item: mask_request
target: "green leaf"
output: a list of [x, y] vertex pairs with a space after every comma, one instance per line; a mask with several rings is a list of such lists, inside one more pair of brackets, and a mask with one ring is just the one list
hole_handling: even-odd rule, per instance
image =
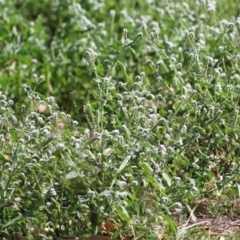
[[16, 131], [12, 129], [10, 129], [10, 133], [12, 138], [14, 142], [17, 142], [18, 140], [18, 135]]
[[131, 155], [130, 155], [128, 156], [127, 156], [121, 164], [118, 170], [115, 178], [113, 179], [110, 189], [112, 188], [116, 180], [119, 173], [124, 169], [131, 158]]
[[123, 169], [124, 169], [131, 158], [131, 155], [130, 155], [128, 156], [127, 156], [121, 164], [117, 172], [118, 175]]
[[240, 183], [237, 182], [238, 195], [240, 199]]
[[10, 226], [15, 224], [21, 220], [23, 218], [22, 215], [20, 215], [16, 217], [9, 221], [4, 225], [2, 226], [2, 230], [3, 229]]
[[118, 64], [120, 64], [124, 72], [126, 82], [129, 84], [131, 84], [133, 81], [129, 75], [127, 74], [125, 65], [121, 62], [119, 61], [118, 60]]
[[79, 176], [78, 172], [74, 171], [70, 171], [72, 172], [67, 173], [65, 177], [67, 179], [71, 179], [75, 178]]
[[165, 172], [163, 172], [162, 175], [163, 179], [164, 178], [170, 188], [171, 184], [172, 186], [171, 179], [169, 177], [169, 175]]
[[1, 164], [5, 162], [6, 161], [8, 161], [5, 156], [1, 153], [0, 154], [0, 158]]
[[120, 206], [121, 209], [118, 209], [117, 212], [120, 218], [124, 221], [129, 222], [131, 219], [128, 213], [128, 212], [124, 206]]
[[153, 176], [151, 172], [150, 167], [146, 164], [148, 163], [139, 163], [139, 165], [143, 170], [146, 175], [148, 181], [152, 186], [153, 187], [158, 190], [161, 194], [164, 194], [164, 187], [158, 183], [158, 182]]
[[49, 144], [53, 139], [53, 137], [48, 138], [46, 141], [45, 141], [40, 144], [40, 146], [38, 146], [38, 150], [42, 149], [43, 148]]
[[98, 64], [96, 68], [96, 71], [98, 75], [103, 76], [104, 76], [104, 68], [102, 64]]

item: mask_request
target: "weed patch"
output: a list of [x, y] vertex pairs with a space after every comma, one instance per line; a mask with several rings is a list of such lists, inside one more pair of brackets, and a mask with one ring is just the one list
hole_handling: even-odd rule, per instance
[[[35, 4], [30, 0], [16, 3], [1, 1], [0, 6], [6, 10], [0, 13], [0, 24], [4, 27], [0, 42], [3, 46], [0, 71], [0, 213], [0, 235], [2, 239], [19, 234], [29, 239], [56, 239], [79, 236], [86, 238], [92, 235], [106, 235], [105, 239], [183, 239], [196, 231], [202, 232], [200, 225], [209, 227], [215, 218], [229, 223], [221, 233], [237, 226], [238, 210], [235, 203], [239, 197], [239, 67], [239, 17], [235, 11], [237, 4], [227, 4], [229, 15], [222, 10], [223, 6], [215, 1], [196, 1], [195, 6], [191, 3], [146, 1], [121, 2], [117, 10], [113, 1], [105, 1], [86, 3], [46, 1], [42, 4]], [[200, 199], [206, 199], [207, 204], [199, 203]], [[200, 215], [206, 218], [199, 222]], [[54, 13], [59, 10], [59, 17]]]

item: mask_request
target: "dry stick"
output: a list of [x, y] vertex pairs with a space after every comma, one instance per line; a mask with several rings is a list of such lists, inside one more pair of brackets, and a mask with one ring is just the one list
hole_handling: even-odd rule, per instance
[[184, 225], [183, 226], [181, 230], [180, 229], [180, 233], [179, 233], [177, 238], [176, 239], [176, 240], [180, 239], [180, 238], [183, 233], [186, 228], [187, 230], [187, 226], [191, 218], [193, 213], [198, 205], [198, 204], [191, 210], [190, 215], [188, 219]]
[[240, 223], [240, 220], [238, 220], [231, 222], [230, 225], [225, 228], [228, 229], [235, 226], [236, 227], [240, 227], [240, 224], [237, 223]]
[[45, 239], [49, 239], [46, 235], [42, 234], [38, 234], [38, 236], [43, 237]]
[[145, 232], [140, 234], [141, 235], [136, 236], [133, 225], [130, 225], [131, 231], [132, 229], [133, 236], [133, 240], [137, 240], [141, 238], [147, 234]]
[[234, 224], [240, 223], [240, 220], [235, 220], [237, 221], [234, 221], [230, 223], [231, 225]]
[[200, 222], [190, 225], [186, 227], [185, 228], [185, 229], [189, 229], [193, 227], [207, 223], [211, 222], [209, 220], [205, 220], [205, 221]]
[[238, 227], [240, 227], [240, 224], [231, 224], [231, 225], [226, 227], [226, 229], [230, 228], [231, 227], [235, 227], [233, 226]]
[[130, 227], [132, 231], [134, 238], [135, 240], [135, 233], [134, 229], [132, 225], [130, 225]]
[[141, 238], [147, 234], [145, 233], [141, 233], [141, 234], [137, 236], [132, 240], [137, 240]]

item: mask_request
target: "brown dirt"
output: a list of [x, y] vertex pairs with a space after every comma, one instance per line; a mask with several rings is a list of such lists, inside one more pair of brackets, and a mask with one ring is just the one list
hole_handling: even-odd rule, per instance
[[203, 231], [207, 231], [211, 235], [221, 236], [228, 235], [233, 232], [240, 229], [240, 199], [230, 200], [232, 201], [226, 200], [215, 200], [203, 199], [198, 201], [194, 204], [190, 204], [188, 211], [188, 218], [184, 223], [179, 221], [181, 213], [175, 213], [175, 219], [178, 223], [179, 229], [185, 230], [197, 228], [201, 229]]

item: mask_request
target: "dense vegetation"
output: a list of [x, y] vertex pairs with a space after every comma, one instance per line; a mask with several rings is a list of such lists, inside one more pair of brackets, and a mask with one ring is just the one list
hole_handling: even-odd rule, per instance
[[[192, 206], [202, 198], [215, 200], [208, 213], [217, 218], [219, 200], [229, 206], [240, 194], [239, 175], [240, 143], [239, 121], [240, 77], [239, 60], [240, 6], [237, 2], [205, 0], [191, 1], [161, 1], [155, 0], [114, 2], [116, 1], [32, 0], [1, 0], [0, 5], [0, 45], [0, 88], [0, 238], [5, 239], [16, 232], [31, 239], [51, 239], [67, 236], [79, 236], [84, 237], [110, 230], [103, 223], [112, 224], [115, 229], [111, 231], [114, 240], [123, 235], [128, 239], [163, 239], [184, 239], [185, 230], [177, 227], [190, 216], [192, 221], [196, 219]], [[232, 215], [238, 215], [238, 209], [231, 212], [227, 209], [220, 209]]]

